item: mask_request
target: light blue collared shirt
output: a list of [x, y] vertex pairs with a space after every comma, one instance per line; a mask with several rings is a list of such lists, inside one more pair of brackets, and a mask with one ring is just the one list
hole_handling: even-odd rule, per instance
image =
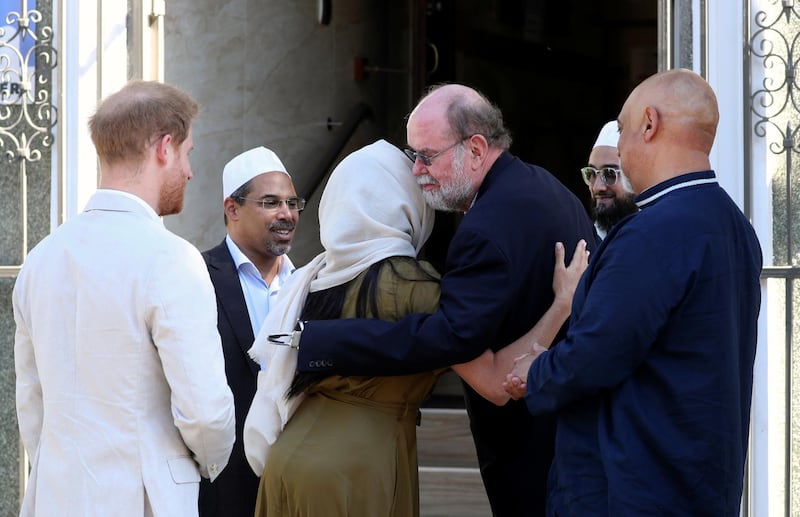
[[275, 299], [281, 287], [295, 268], [293, 264], [287, 255], [279, 256], [280, 264], [279, 269], [269, 286], [264, 280], [256, 267], [239, 248], [229, 235], [226, 235], [226, 243], [236, 266], [253, 331], [253, 335], [257, 336], [263, 322], [269, 311], [271, 302]]

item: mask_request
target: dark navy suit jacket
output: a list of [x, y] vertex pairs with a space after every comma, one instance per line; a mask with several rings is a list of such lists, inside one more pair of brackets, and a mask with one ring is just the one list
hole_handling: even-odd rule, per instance
[[234, 397], [236, 425], [236, 441], [228, 465], [212, 484], [206, 478], [201, 481], [199, 504], [200, 516], [253, 517], [259, 480], [245, 459], [242, 437], [243, 424], [256, 390], [256, 382], [259, 366], [246, 354], [254, 340], [252, 327], [236, 267], [224, 240], [221, 244], [202, 253], [216, 292], [218, 319], [218, 330], [221, 337], [227, 380]]
[[[393, 375], [425, 371], [471, 360], [488, 348], [497, 350], [517, 339], [531, 328], [551, 305], [553, 299], [552, 282], [555, 242], [564, 241], [569, 257], [580, 239], [585, 239], [592, 249], [595, 241], [593, 226], [579, 200], [546, 170], [523, 162], [508, 153], [503, 153], [491, 168], [480, 188], [473, 205], [465, 215], [448, 248], [439, 311], [431, 315], [413, 314], [395, 323], [358, 319], [308, 322], [300, 343], [298, 367], [301, 371], [324, 371], [347, 375]], [[531, 417], [522, 401], [512, 401], [502, 407], [494, 406], [467, 387], [466, 399], [483, 478], [493, 511], [500, 516], [538, 515], [543, 512], [547, 471], [552, 458], [554, 420], [552, 416]]]

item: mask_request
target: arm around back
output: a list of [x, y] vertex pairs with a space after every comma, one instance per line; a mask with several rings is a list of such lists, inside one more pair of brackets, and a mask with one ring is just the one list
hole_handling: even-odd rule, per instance
[[439, 310], [432, 314], [411, 314], [394, 323], [372, 319], [351, 319], [307, 322], [301, 337], [298, 362], [298, 371], [317, 371], [348, 375], [399, 375], [423, 372], [474, 359], [486, 348], [504, 316], [507, 305], [507, 294], [496, 286], [511, 285], [512, 280], [506, 258], [498, 247], [478, 233], [460, 231], [453, 240], [448, 258], [447, 272], [442, 278]]
[[481, 356], [470, 362], [453, 366], [453, 370], [478, 393], [484, 398], [497, 405], [504, 405], [510, 398], [503, 385], [506, 375], [512, 370], [516, 358], [531, 352], [534, 343], [548, 348], [570, 315], [573, 295], [580, 279], [587, 266], [589, 253], [586, 248], [586, 241], [581, 240], [575, 249], [572, 260], [568, 266], [564, 263], [565, 250], [562, 243], [557, 243], [555, 249], [555, 266], [553, 284], [555, 298], [552, 305], [531, 330], [515, 341], [497, 352], [488, 349]]

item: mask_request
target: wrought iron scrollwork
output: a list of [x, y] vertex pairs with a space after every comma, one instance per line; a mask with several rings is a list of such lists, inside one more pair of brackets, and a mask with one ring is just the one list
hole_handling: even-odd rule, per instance
[[797, 96], [800, 92], [797, 81], [797, 74], [800, 34], [792, 25], [796, 25], [800, 16], [792, 0], [782, 0], [782, 10], [771, 14], [761, 10], [755, 14], [755, 22], [757, 29], [751, 37], [750, 47], [752, 55], [762, 60], [764, 68], [767, 72], [777, 69], [778, 73], [766, 76], [763, 80], [762, 87], [753, 93], [751, 99], [752, 110], [757, 118], [753, 129], [758, 137], [766, 137], [768, 125], [773, 127], [783, 137], [778, 141], [770, 142], [769, 149], [776, 154], [791, 151], [800, 152], [798, 136], [798, 126], [792, 126], [792, 120], [787, 121], [785, 126], [774, 121], [788, 108], [800, 113]]
[[39, 161], [42, 156], [41, 149], [52, 146], [54, 140], [53, 129], [57, 122], [57, 109], [53, 104], [51, 95], [53, 71], [57, 65], [57, 53], [53, 45], [53, 31], [51, 26], [35, 26], [42, 21], [41, 11], [28, 8], [28, 0], [20, 0], [20, 11], [11, 11], [4, 17], [5, 27], [0, 27], [0, 147], [5, 158], [10, 161], [18, 160], [23, 163]]
[[[783, 338], [784, 358], [783, 368], [785, 397], [784, 413], [784, 499], [783, 504], [785, 515], [798, 515], [800, 484], [800, 443], [795, 439], [800, 421], [798, 414], [800, 391], [796, 378], [798, 349], [794, 337], [798, 331], [798, 281], [800, 277], [800, 256], [795, 243], [800, 242], [800, 230], [798, 212], [800, 205], [800, 173], [796, 157], [800, 152], [800, 84], [798, 80], [798, 67], [800, 63], [800, 14], [794, 0], [774, 0], [762, 10], [755, 13], [749, 45], [752, 62], [763, 77], [750, 96], [750, 112], [753, 134], [764, 139], [767, 150], [767, 177], [771, 182], [772, 220], [772, 264], [764, 268], [763, 275], [770, 285], [768, 299], [775, 306], [782, 297], [785, 326]], [[770, 160], [769, 153], [783, 159]], [[777, 350], [777, 343], [769, 343]]]
[[798, 189], [797, 182], [800, 171], [796, 171], [797, 161], [795, 155], [800, 154], [800, 84], [798, 74], [800, 63], [800, 11], [794, 0], [773, 0], [770, 4], [774, 7], [755, 12], [753, 31], [749, 43], [750, 54], [759, 63], [764, 75], [759, 85], [753, 91], [750, 101], [754, 135], [766, 139], [768, 150], [775, 155], [784, 155], [784, 164], [773, 172], [773, 192], [776, 208], [780, 206], [785, 209], [774, 214], [776, 264], [792, 265], [800, 261], [800, 257], [795, 250], [797, 228], [793, 220], [797, 204]]

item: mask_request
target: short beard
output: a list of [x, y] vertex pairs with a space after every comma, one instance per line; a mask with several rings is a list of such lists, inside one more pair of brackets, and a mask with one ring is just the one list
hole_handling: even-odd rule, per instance
[[469, 205], [475, 193], [473, 192], [471, 179], [464, 172], [464, 163], [466, 154], [462, 146], [457, 146], [451, 163], [452, 171], [452, 176], [447, 184], [440, 184], [438, 190], [432, 191], [422, 191], [423, 197], [428, 205], [436, 210], [458, 212], [463, 212]]
[[162, 187], [159, 195], [158, 214], [160, 216], [166, 216], [180, 213], [182, 211], [184, 200], [184, 191], [182, 185], [175, 185], [167, 184]]
[[598, 227], [606, 233], [617, 223], [625, 217], [638, 211], [638, 207], [635, 202], [635, 195], [626, 193], [621, 196], [616, 196], [610, 206], [595, 203], [592, 209], [593, 217]]
[[[268, 252], [277, 257], [288, 253], [291, 249], [291, 243], [285, 244], [278, 244], [269, 239], [266, 243], [266, 248]], [[290, 230], [294, 229], [294, 225], [292, 223], [284, 221], [275, 221], [269, 225], [269, 230], [277, 229]]]
[[268, 252], [277, 257], [283, 255], [287, 253], [291, 250], [291, 245], [278, 245], [268, 241], [266, 248], [267, 247]]

